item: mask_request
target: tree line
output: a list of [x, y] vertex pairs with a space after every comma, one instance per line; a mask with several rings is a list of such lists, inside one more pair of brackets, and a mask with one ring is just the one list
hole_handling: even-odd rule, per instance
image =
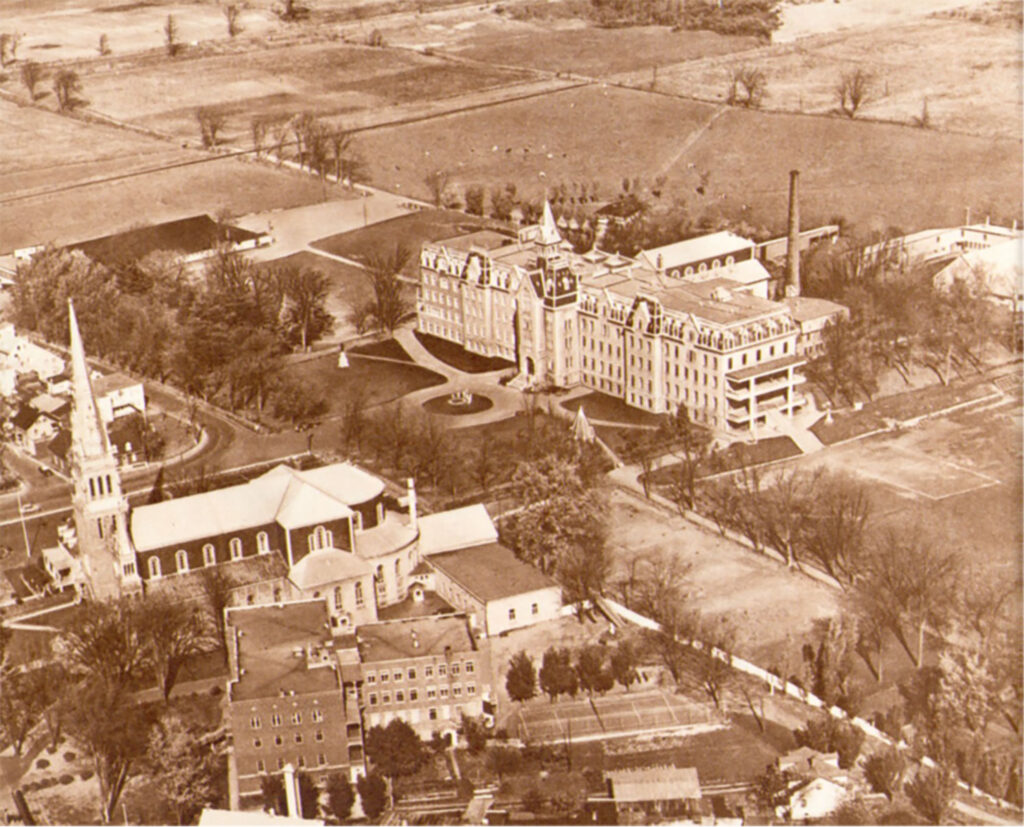
[[275, 370], [281, 356], [294, 348], [305, 349], [332, 328], [333, 318], [325, 309], [328, 283], [321, 271], [293, 266], [261, 267], [222, 247], [209, 262], [200, 278], [192, 278], [176, 255], [159, 252], [107, 266], [91, 260], [79, 251], [49, 248], [19, 267], [12, 298], [13, 320], [20, 329], [32, 331], [55, 343], [67, 343], [67, 299], [73, 299], [88, 352], [139, 375], [174, 384], [187, 394], [235, 410], [253, 407], [259, 416], [269, 400], [277, 417], [297, 421], [324, 402]]
[[[222, 760], [202, 737], [207, 733], [193, 716], [186, 716], [167, 701], [188, 658], [219, 646], [209, 615], [201, 608], [161, 595], [79, 606], [74, 623], [59, 633], [42, 665], [15, 667], [4, 658], [11, 632], [0, 628], [0, 727], [19, 755], [37, 724], [43, 723], [52, 750], [68, 734], [92, 761], [102, 821], [108, 824], [131, 776], [148, 775], [179, 823], [186, 823], [219, 795], [216, 778], [224, 772]], [[156, 685], [162, 699], [159, 703], [139, 703], [133, 694], [148, 684]]]
[[[835, 245], [817, 246], [805, 258], [804, 294], [833, 300], [849, 308], [850, 316], [827, 326], [823, 334], [824, 352], [809, 363], [806, 373], [835, 405], [850, 404], [860, 398], [871, 399], [878, 390], [881, 373], [892, 371], [909, 383], [915, 367], [932, 372], [944, 386], [955, 377], [982, 371], [989, 346], [996, 344], [1015, 350], [1009, 314], [1004, 314], [988, 299], [983, 271], [942, 288], [935, 286], [928, 268], [905, 269], [898, 260], [898, 250], [888, 242], [900, 234], [896, 229], [873, 239], [843, 236]], [[866, 249], [868, 240], [876, 243], [874, 249]]]

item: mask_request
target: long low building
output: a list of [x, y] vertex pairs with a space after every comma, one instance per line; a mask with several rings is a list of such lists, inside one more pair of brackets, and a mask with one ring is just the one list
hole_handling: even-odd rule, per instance
[[730, 233], [719, 233], [647, 251], [635, 259], [596, 250], [578, 255], [561, 237], [547, 205], [540, 224], [520, 229], [516, 236], [485, 230], [425, 245], [421, 252], [417, 329], [458, 344], [471, 352], [514, 360], [519, 368], [511, 387], [583, 386], [620, 398], [629, 405], [655, 413], [668, 413], [684, 407], [695, 421], [725, 433], [750, 433], [773, 412], [792, 415], [807, 403], [801, 390], [805, 343], [815, 344], [821, 327], [844, 309], [835, 304], [825, 316], [799, 322], [788, 304], [767, 299], [769, 274], [754, 256], [755, 244]]

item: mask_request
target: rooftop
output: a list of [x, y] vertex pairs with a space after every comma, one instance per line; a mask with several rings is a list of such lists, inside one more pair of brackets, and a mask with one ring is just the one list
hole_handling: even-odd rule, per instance
[[518, 559], [510, 549], [497, 542], [433, 555], [429, 561], [431, 565], [451, 578], [472, 594], [485, 602], [557, 586], [556, 582], [536, 568]]
[[130, 377], [122, 373], [112, 373], [98, 376], [94, 376], [92, 383], [94, 394], [98, 397], [114, 391], [137, 386], [143, 384], [138, 380]]
[[331, 548], [316, 551], [306, 555], [290, 569], [288, 577], [300, 590], [309, 590], [348, 579], [371, 575], [372, 571], [370, 564], [351, 552]]
[[479, 544], [497, 542], [498, 534], [493, 522], [482, 503], [469, 506], [419, 517], [418, 522], [420, 534], [419, 548], [422, 555], [430, 555]]
[[843, 305], [824, 299], [811, 297], [800, 296], [796, 297], [787, 297], [782, 300], [789, 306], [792, 317], [798, 322], [803, 322], [832, 316], [838, 313], [845, 313], [846, 309]]
[[343, 518], [352, 514], [349, 506], [372, 499], [383, 491], [383, 482], [347, 463], [340, 463], [300, 472], [283, 464], [244, 484], [136, 508], [131, 515], [131, 533], [137, 550], [145, 551], [277, 522], [286, 528], [312, 524], [330, 519]]
[[393, 511], [386, 511], [383, 520], [376, 526], [356, 533], [356, 548], [360, 556], [367, 558], [373, 558], [392, 553], [409, 545], [416, 540], [417, 533], [405, 519]]
[[474, 249], [490, 251], [515, 243], [515, 237], [492, 230], [485, 229], [435, 242], [438, 246], [443, 246], [449, 249], [467, 251]]
[[193, 254], [213, 249], [219, 244], [225, 242], [236, 243], [257, 238], [258, 234], [240, 228], [222, 224], [204, 214], [191, 217], [135, 229], [69, 245], [74, 249], [79, 249], [94, 260], [110, 265], [125, 261], [134, 261], [156, 251], [174, 251], [186, 254]]
[[639, 802], [666, 801], [684, 799], [701, 799], [701, 790], [697, 770], [692, 767], [661, 766], [609, 771], [606, 775], [611, 783], [614, 799], [618, 802]]
[[446, 651], [457, 652], [469, 652], [477, 649], [464, 614], [405, 619], [359, 626], [356, 632], [360, 657], [363, 663], [383, 662], [420, 657], [444, 655]]
[[[340, 687], [336, 672], [330, 667], [308, 668], [304, 650], [310, 646], [319, 648], [330, 639], [327, 609], [323, 600], [280, 605], [228, 610], [227, 621], [229, 627], [237, 630], [239, 678], [232, 691], [232, 701], [274, 697], [283, 692], [302, 694], [329, 691]], [[295, 655], [301, 648], [302, 656]]]
[[641, 251], [638, 258], [647, 265], [658, 270], [674, 268], [755, 247], [754, 242], [727, 231], [723, 231], [681, 241], [648, 250]]
[[804, 358], [796, 356], [787, 356], [748, 367], [732, 371], [727, 374], [729, 379], [738, 380], [744, 380], [761, 375], [793, 366], [797, 366], [807, 362]]

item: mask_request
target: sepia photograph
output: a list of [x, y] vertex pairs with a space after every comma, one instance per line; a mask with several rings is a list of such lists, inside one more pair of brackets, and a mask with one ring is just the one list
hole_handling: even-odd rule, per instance
[[0, 825], [1021, 825], [1024, 817], [1024, 0], [0, 0]]

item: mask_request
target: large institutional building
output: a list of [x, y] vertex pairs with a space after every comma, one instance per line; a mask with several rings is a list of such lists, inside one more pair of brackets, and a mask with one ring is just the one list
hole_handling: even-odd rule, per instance
[[512, 386], [583, 386], [621, 398], [629, 405], [660, 414], [684, 407], [694, 420], [718, 431], [742, 435], [765, 423], [771, 412], [790, 415], [805, 405], [800, 368], [819, 341], [824, 322], [844, 310], [836, 304], [792, 296], [785, 303], [768, 300], [769, 274], [755, 257], [755, 244], [726, 231], [642, 252], [636, 259], [594, 250], [578, 255], [560, 235], [547, 204], [540, 224], [522, 228], [513, 236], [488, 229], [425, 245], [421, 251], [417, 330], [454, 342], [473, 352], [514, 361], [519, 369]]

